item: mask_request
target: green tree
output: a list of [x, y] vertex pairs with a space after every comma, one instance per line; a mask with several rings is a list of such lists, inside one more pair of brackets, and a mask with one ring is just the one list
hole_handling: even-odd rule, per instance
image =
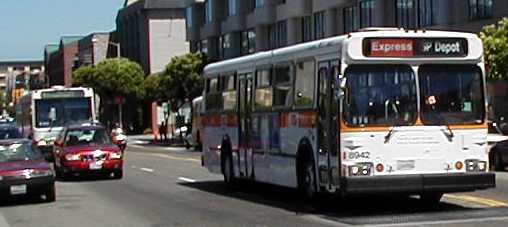
[[485, 26], [480, 34], [480, 38], [483, 40], [485, 61], [488, 71], [487, 78], [490, 80], [504, 80], [508, 79], [508, 18], [504, 18], [496, 24]]
[[206, 64], [206, 57], [201, 54], [190, 53], [180, 56], [174, 57], [161, 74], [160, 83], [162, 92], [161, 97], [162, 100], [170, 100], [171, 108], [174, 112], [178, 111], [184, 104], [191, 101], [202, 94], [205, 79], [202, 75], [203, 69]]
[[[134, 102], [144, 96], [144, 88], [143, 84], [144, 80], [144, 73], [140, 65], [125, 58], [114, 58], [112, 59], [108, 59], [95, 66], [86, 66], [78, 68], [73, 74], [73, 81], [74, 85], [91, 87], [100, 97], [101, 101], [100, 112], [102, 113], [101, 118], [102, 121], [111, 121], [115, 107], [114, 98], [120, 96], [126, 98], [128, 103]], [[137, 112], [132, 105], [128, 105], [129, 110], [127, 110], [128, 114]]]
[[153, 74], [146, 77], [143, 83], [143, 89], [145, 92], [145, 99], [148, 101], [162, 101], [163, 99], [162, 95], [164, 92], [161, 84], [162, 76], [159, 74]]

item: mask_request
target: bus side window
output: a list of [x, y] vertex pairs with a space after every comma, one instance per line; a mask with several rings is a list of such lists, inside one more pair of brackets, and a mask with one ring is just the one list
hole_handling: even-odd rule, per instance
[[255, 99], [255, 103], [256, 109], [270, 109], [272, 106], [273, 99], [272, 94], [273, 93], [271, 85], [272, 83], [271, 72], [272, 71], [268, 68], [265, 69], [261, 69], [256, 71], [256, 80]]
[[312, 108], [314, 101], [314, 88], [315, 90], [314, 75], [315, 65], [313, 60], [308, 60], [310, 61], [298, 62], [295, 68], [296, 73], [295, 82], [295, 94], [294, 103], [296, 108]]
[[288, 65], [283, 66], [278, 66], [274, 67], [273, 72], [274, 77], [273, 81], [274, 85], [273, 96], [273, 106], [286, 107], [290, 107], [292, 100], [292, 68]]

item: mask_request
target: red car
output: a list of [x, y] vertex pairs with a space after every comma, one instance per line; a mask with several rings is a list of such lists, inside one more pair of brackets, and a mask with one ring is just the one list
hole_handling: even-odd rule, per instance
[[55, 201], [55, 190], [54, 175], [49, 163], [44, 158], [38, 149], [31, 140], [23, 139], [11, 139], [7, 140], [0, 140], [0, 197], [35, 196], [39, 196], [44, 195], [46, 201], [50, 202]]
[[123, 177], [123, 154], [119, 147], [112, 142], [106, 130], [103, 126], [99, 125], [84, 124], [66, 127], [56, 139], [54, 148], [55, 166], [55, 170], [58, 177], [65, 178], [76, 174], [97, 173], [113, 174], [114, 178], [119, 179]]

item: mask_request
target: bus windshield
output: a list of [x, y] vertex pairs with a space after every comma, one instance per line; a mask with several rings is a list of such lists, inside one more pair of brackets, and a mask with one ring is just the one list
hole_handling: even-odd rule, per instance
[[[36, 122], [36, 127], [40, 128], [49, 127], [60, 127], [72, 122], [77, 123], [91, 120], [91, 98], [65, 98], [63, 99], [45, 99], [35, 100]], [[56, 112], [56, 121], [51, 122], [50, 118], [50, 114], [51, 108], [55, 108]]]
[[347, 68], [345, 74], [347, 78], [344, 106], [344, 118], [348, 126], [361, 127], [365, 126], [412, 125], [416, 121], [417, 111], [416, 78], [413, 71], [409, 66], [401, 65], [355, 65]]
[[424, 65], [419, 67], [419, 79], [421, 98], [422, 120], [424, 124], [428, 125], [471, 124], [479, 124], [483, 123], [485, 114], [485, 107], [483, 94], [482, 75], [480, 68], [472, 65]]

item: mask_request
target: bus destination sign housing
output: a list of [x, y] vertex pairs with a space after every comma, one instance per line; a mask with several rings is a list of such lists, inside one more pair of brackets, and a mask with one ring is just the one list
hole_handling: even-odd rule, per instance
[[462, 38], [368, 38], [363, 41], [363, 54], [367, 57], [397, 57], [404, 58], [433, 57], [465, 57], [468, 53], [468, 44], [466, 39]]
[[84, 97], [84, 92], [79, 90], [71, 90], [67, 91], [52, 91], [42, 92], [41, 97], [45, 99], [56, 98], [75, 98]]

